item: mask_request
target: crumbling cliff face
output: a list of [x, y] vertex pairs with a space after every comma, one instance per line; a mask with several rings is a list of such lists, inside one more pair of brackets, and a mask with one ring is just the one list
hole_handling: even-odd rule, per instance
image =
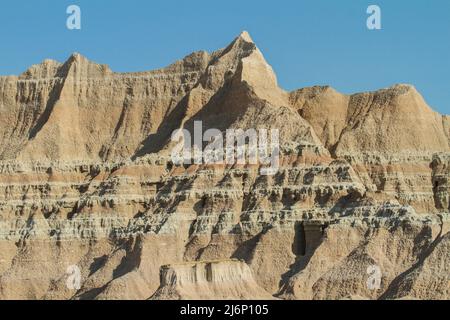
[[[275, 74], [248, 34], [244, 32], [226, 48], [212, 53], [200, 52], [194, 53], [164, 69], [139, 73], [116, 73], [75, 53], [65, 64], [47, 60], [19, 76], [0, 77], [0, 298], [5, 299], [332, 299], [360, 298], [371, 299], [450, 299], [449, 131], [448, 119], [431, 110], [413, 86], [399, 85], [375, 92], [345, 96], [328, 87], [305, 88], [290, 93], [278, 88]], [[171, 157], [171, 135], [177, 128], [193, 132], [195, 121], [202, 121], [204, 129], [279, 129], [279, 167], [274, 175], [261, 175], [261, 164], [175, 164]]]

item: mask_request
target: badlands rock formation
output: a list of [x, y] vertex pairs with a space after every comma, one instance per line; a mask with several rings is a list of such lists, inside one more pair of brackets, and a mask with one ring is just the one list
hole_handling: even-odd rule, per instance
[[[305, 88], [290, 93], [278, 88], [275, 74], [248, 34], [244, 32], [227, 47], [212, 53], [196, 52], [161, 70], [138, 73], [117, 73], [76, 53], [63, 64], [49, 60], [31, 67], [20, 76], [0, 77], [0, 299], [303, 299], [450, 299], [450, 146], [450, 119], [433, 111], [411, 85], [397, 85], [377, 92], [343, 95], [328, 87]], [[171, 133], [180, 127], [193, 132], [194, 122], [202, 120], [204, 129], [279, 129], [280, 155], [279, 170], [273, 175], [261, 175], [261, 165], [175, 165], [171, 158]]]

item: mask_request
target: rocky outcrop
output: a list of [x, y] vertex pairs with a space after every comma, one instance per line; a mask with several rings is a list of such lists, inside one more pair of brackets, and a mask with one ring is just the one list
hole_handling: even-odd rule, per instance
[[152, 299], [161, 299], [165, 300], [170, 299], [195, 300], [221, 299], [225, 300], [235, 299], [273, 299], [273, 297], [258, 285], [253, 278], [251, 270], [245, 262], [233, 260], [227, 261], [207, 261], [164, 266], [161, 267], [160, 281], [161, 285], [152, 297]]
[[[290, 299], [397, 299], [404, 298], [449, 299], [448, 267], [449, 201], [448, 175], [449, 143], [448, 119], [431, 110], [413, 87], [401, 85], [371, 93], [343, 95], [328, 87], [305, 88], [289, 93], [279, 88], [274, 72], [248, 34], [244, 32], [225, 48], [212, 53], [196, 52], [163, 69], [139, 73], [117, 73], [76, 53], [63, 64], [49, 60], [32, 67], [20, 76], [0, 77], [0, 299], [261, 299], [275, 298]], [[185, 129], [193, 134], [196, 121], [202, 121], [203, 129], [278, 129], [280, 157], [277, 170], [271, 175], [260, 174], [264, 164], [176, 164], [170, 156], [174, 144], [170, 138], [175, 129]]]
[[390, 88], [368, 93], [361, 93], [348, 96], [343, 95], [328, 87], [317, 87], [302, 89], [291, 93], [291, 100], [293, 105], [304, 118], [309, 121], [326, 146], [335, 156], [353, 155], [366, 152], [382, 155], [421, 153], [449, 152], [448, 133], [443, 124], [443, 116], [432, 110], [425, 102], [421, 95], [411, 85], [396, 85]]

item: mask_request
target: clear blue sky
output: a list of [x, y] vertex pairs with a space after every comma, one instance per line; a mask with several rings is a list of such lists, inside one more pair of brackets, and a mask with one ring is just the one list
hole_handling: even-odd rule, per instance
[[[431, 106], [440, 112], [450, 114], [450, 1], [446, 0], [326, 0], [260, 1], [229, 0], [225, 1], [203, 0], [180, 1], [140, 0], [2, 0], [0, 6], [0, 74], [19, 74], [30, 65], [47, 58], [63, 61], [73, 52], [79, 52], [92, 60], [110, 65], [114, 71], [142, 71], [162, 67], [196, 50], [212, 51], [225, 46], [242, 30], [248, 31], [278, 75], [280, 85], [287, 90], [314, 85], [330, 85], [345, 93], [373, 90], [397, 83], [410, 83], [416, 86]], [[80, 5], [82, 12], [82, 31], [69, 31], [66, 27], [66, 7], [71, 4]], [[366, 27], [366, 10], [369, 4], [378, 4], [382, 10], [382, 31], [369, 31]]]

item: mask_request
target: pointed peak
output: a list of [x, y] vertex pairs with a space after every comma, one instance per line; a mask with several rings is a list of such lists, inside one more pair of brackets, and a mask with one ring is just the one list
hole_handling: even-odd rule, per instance
[[67, 60], [66, 63], [75, 62], [91, 62], [86, 57], [81, 54], [77, 52], [75, 52], [71, 54]]
[[74, 52], [69, 56], [63, 64], [62, 68], [64, 69], [68, 69], [75, 63], [77, 63], [85, 61], [89, 61], [89, 60], [80, 54], [76, 52]]
[[233, 52], [242, 57], [247, 56], [257, 49], [256, 43], [255, 44], [247, 31], [242, 31], [226, 48], [213, 52], [212, 55], [213, 59], [216, 58], [216, 59], [226, 55], [231, 52]]
[[225, 50], [225, 52], [232, 49], [233, 48], [239, 48], [244, 51], [249, 52], [253, 51], [258, 48], [247, 31], [242, 31]]
[[75, 59], [79, 59], [83, 57], [80, 53], [76, 52], [73, 52], [71, 55], [71, 57]]
[[239, 39], [240, 39], [246, 42], [253, 43], [254, 43], [254, 42], [251, 37], [249, 33], [245, 30], [240, 33], [240, 35], [236, 38]]
[[108, 66], [103, 64], [98, 64], [89, 60], [89, 59], [77, 52], [73, 52], [64, 64], [60, 69], [60, 76], [66, 77], [72, 69], [74, 75], [83, 77], [100, 76], [107, 74], [112, 72]]

